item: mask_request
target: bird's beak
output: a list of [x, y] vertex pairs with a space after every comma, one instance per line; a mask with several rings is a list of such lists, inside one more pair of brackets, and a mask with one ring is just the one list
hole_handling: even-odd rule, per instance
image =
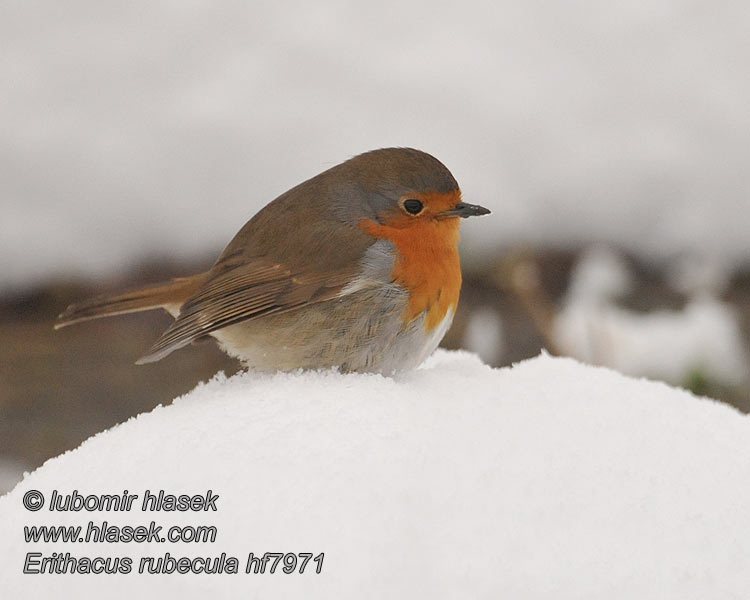
[[461, 202], [452, 209], [438, 213], [437, 216], [440, 218], [456, 217], [467, 218], [473, 216], [478, 216], [490, 214], [490, 210], [479, 205], [470, 204]]

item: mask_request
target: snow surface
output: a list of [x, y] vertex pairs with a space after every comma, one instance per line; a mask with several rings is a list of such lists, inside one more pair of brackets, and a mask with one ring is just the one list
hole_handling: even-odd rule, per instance
[[661, 310], [643, 314], [608, 304], [596, 305], [566, 305], [557, 317], [555, 331], [559, 349], [567, 355], [589, 363], [608, 366], [623, 373], [660, 379], [675, 384], [685, 384], [691, 374], [698, 373], [727, 385], [738, 385], [748, 381], [750, 360], [742, 337], [736, 312], [731, 306], [710, 297], [701, 297], [693, 300], [681, 310]]
[[[4, 598], [239, 598], [575, 598], [704, 599], [747, 598], [750, 575], [750, 420], [726, 406], [659, 383], [634, 380], [607, 370], [544, 355], [511, 368], [491, 369], [470, 354], [439, 351], [423, 368], [397, 378], [324, 372], [268, 375], [240, 374], [229, 379], [219, 376], [182, 397], [90, 439], [79, 448], [47, 462], [0, 501], [0, 589]], [[31, 549], [41, 552], [68, 551], [77, 556], [217, 556], [223, 552], [243, 558], [250, 552], [326, 552], [321, 575], [20, 575], [25, 553]], [[95, 494], [162, 490], [200, 495], [210, 489], [221, 495], [215, 513], [30, 513], [22, 509], [22, 495], [30, 491]], [[214, 544], [23, 544], [21, 531], [24, 524], [85, 524], [89, 519], [117, 524], [215, 524], [219, 534]]]
[[746, 152], [750, 141], [750, 79], [747, 75], [750, 5], [746, 2], [698, 3], [646, 0], [617, 3], [499, 1], [350, 3], [333, 0], [262, 3], [131, 2], [123, 5], [84, 0], [72, 7], [58, 2], [16, 2], [4, 7], [0, 28], [3, 50], [0, 60], [1, 95], [0, 288], [25, 286], [47, 277], [67, 274], [105, 276], [153, 254], [193, 258], [219, 250], [254, 212], [286, 189], [350, 156], [377, 147], [407, 144], [435, 154], [454, 172], [468, 200], [489, 206], [493, 216], [465, 224], [464, 240], [475, 250], [516, 243], [571, 243], [607, 239], [646, 256], [666, 256], [689, 250], [727, 260], [748, 259], [749, 183]]
[[716, 270], [700, 267], [689, 276], [683, 268], [675, 274], [681, 288], [693, 294], [683, 310], [656, 310], [644, 314], [616, 306], [615, 297], [629, 291], [632, 281], [624, 261], [612, 251], [603, 247], [592, 247], [583, 254], [573, 271], [570, 285], [561, 310], [556, 316], [552, 333], [558, 349], [567, 355], [589, 363], [611, 367], [622, 373], [659, 379], [675, 384], [684, 384], [692, 373], [700, 373], [728, 385], [737, 385], [750, 380], [750, 357], [743, 339], [738, 312], [730, 305], [717, 299], [713, 294], [721, 289], [723, 278], [714, 277]]

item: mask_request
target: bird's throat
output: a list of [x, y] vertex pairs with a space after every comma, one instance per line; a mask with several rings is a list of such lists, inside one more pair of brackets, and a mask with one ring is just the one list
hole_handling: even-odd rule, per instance
[[358, 225], [364, 230], [377, 238], [391, 240], [398, 252], [392, 274], [393, 281], [409, 291], [409, 302], [403, 316], [405, 326], [423, 315], [426, 331], [431, 332], [442, 323], [449, 311], [457, 307], [462, 282], [458, 249], [460, 218], [419, 220], [403, 228], [390, 227], [371, 220], [364, 220]]

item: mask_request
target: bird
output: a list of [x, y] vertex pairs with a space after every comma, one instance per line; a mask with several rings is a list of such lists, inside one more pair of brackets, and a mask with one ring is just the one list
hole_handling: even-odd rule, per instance
[[415, 368], [432, 354], [449, 328], [457, 308], [462, 280], [458, 248], [460, 219], [491, 213], [483, 206], [463, 202], [460, 187], [449, 170], [434, 156], [414, 148], [381, 148], [360, 154], [297, 185], [267, 204], [242, 227], [207, 272], [71, 304], [58, 318], [55, 329], [101, 317], [161, 308], [176, 318], [136, 365], [158, 361], [178, 349], [212, 336], [226, 353], [239, 359], [250, 369], [266, 372], [322, 369], [390, 375]]

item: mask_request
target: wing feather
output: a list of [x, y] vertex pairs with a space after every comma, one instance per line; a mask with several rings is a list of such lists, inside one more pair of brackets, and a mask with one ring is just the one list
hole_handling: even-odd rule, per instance
[[354, 273], [318, 273], [294, 274], [290, 269], [278, 264], [263, 264], [260, 260], [223, 269], [184, 303], [177, 318], [152, 347], [147, 354], [136, 362], [140, 364], [156, 361], [199, 338], [225, 327], [253, 318], [290, 311], [315, 302], [320, 302], [336, 297], [353, 277]]
[[199, 338], [225, 327], [247, 320], [294, 310], [313, 303], [328, 301], [354, 288], [350, 285], [362, 268], [360, 262], [365, 252], [375, 241], [374, 237], [341, 216], [338, 211], [343, 206], [359, 205], [361, 214], [368, 212], [357, 197], [339, 196], [337, 182], [324, 175], [293, 188], [270, 203], [243, 226], [223, 252], [202, 283], [184, 302], [176, 319], [139, 363], [155, 361]]

